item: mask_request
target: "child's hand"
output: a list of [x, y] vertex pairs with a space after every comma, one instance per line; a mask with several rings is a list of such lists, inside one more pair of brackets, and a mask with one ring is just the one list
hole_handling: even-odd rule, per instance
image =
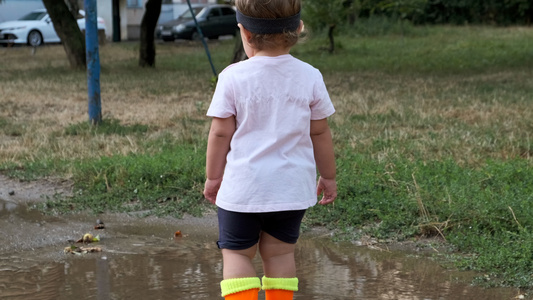
[[219, 179], [207, 179], [205, 183], [203, 194], [206, 199], [213, 204], [217, 203], [216, 202], [216, 198], [220, 187], [221, 186], [222, 178], [217, 178]]
[[317, 190], [317, 195], [319, 195], [323, 193], [323, 197], [322, 198], [318, 203], [322, 205], [326, 205], [332, 203], [335, 199], [337, 196], [337, 187], [336, 180], [334, 179], [325, 179], [321, 177], [320, 177], [318, 181]]

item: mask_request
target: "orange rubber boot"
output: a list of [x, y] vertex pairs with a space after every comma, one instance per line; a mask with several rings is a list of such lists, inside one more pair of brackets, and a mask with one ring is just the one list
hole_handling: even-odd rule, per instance
[[292, 278], [273, 278], [263, 277], [263, 284], [262, 288], [265, 290], [266, 300], [292, 300], [293, 298], [294, 292], [298, 290], [298, 280], [296, 277]]
[[247, 290], [231, 294], [224, 296], [225, 300], [258, 300], [258, 295], [259, 289], [251, 289]]
[[227, 300], [258, 300], [258, 293], [261, 287], [261, 283], [259, 278], [255, 277], [251, 277], [247, 278], [240, 278], [228, 279], [224, 280], [220, 283], [221, 287], [222, 296]]
[[270, 289], [265, 291], [266, 298], [264, 299], [269, 300], [292, 300], [293, 298], [294, 291], [283, 290], [279, 289]]

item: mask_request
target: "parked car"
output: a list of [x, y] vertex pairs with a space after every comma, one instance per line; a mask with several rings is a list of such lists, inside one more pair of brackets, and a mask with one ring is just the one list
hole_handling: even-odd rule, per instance
[[[31, 12], [17, 20], [0, 23], [0, 44], [27, 44], [31, 46], [38, 46], [44, 43], [59, 43], [61, 41], [56, 32], [46, 9], [39, 9]], [[85, 30], [85, 12], [80, 10], [77, 16], [77, 22], [82, 32]], [[99, 36], [105, 36], [106, 27], [104, 21], [101, 17], [97, 17], [97, 27], [99, 32]]]
[[[231, 5], [217, 4], [211, 5], [196, 5], [192, 7], [199, 25], [204, 36], [210, 39], [215, 39], [223, 35], [231, 35], [235, 36], [238, 30], [236, 18], [236, 11]], [[187, 39], [196, 40], [200, 39], [200, 35], [197, 29], [191, 13], [188, 8], [181, 16], [174, 20], [161, 24], [156, 31], [156, 35], [165, 41], [173, 41], [176, 39]]]

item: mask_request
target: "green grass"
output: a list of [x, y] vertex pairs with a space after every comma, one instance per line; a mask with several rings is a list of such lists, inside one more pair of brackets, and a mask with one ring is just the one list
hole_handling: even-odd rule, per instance
[[114, 134], [124, 136], [130, 134], [145, 134], [148, 130], [148, 126], [140, 124], [134, 124], [130, 126], [120, 124], [120, 121], [115, 119], [103, 119], [99, 126], [93, 126], [88, 122], [84, 122], [68, 126], [65, 130], [66, 135], [84, 135], [98, 134], [109, 135]]
[[201, 193], [203, 189], [202, 183], [204, 178], [203, 166], [205, 154], [204, 147], [200, 148], [185, 144], [169, 147], [153, 155], [149, 154], [103, 157], [97, 160], [89, 160], [76, 162], [76, 171], [73, 176], [75, 196], [71, 199], [49, 201], [42, 205], [50, 212], [61, 213], [68, 211], [91, 211], [96, 214], [108, 211], [131, 212], [143, 211], [147, 214], [168, 215], [179, 217], [184, 213], [199, 216], [208, 205], [203, 201]]
[[[488, 286], [514, 286], [527, 290], [533, 288], [533, 150], [531, 96], [533, 92], [533, 30], [529, 28], [455, 27], [407, 27], [389, 34], [359, 28], [336, 36], [336, 51], [332, 55], [323, 49], [327, 44], [326, 36], [311, 34], [308, 40], [294, 48], [293, 55], [321, 69], [337, 113], [329, 119], [335, 145], [338, 170], [339, 197], [334, 205], [313, 207], [306, 216], [304, 227], [324, 226], [335, 231], [337, 239], [356, 239], [366, 234], [384, 241], [398, 241], [430, 236], [445, 239], [452, 250], [441, 256], [461, 268], [481, 272], [476, 283]], [[101, 49], [104, 123], [95, 129], [87, 125], [85, 115], [86, 100], [85, 73], [69, 70], [63, 54], [52, 49], [38, 52], [47, 59], [28, 58], [16, 52], [6, 52], [16, 57], [0, 63], [0, 89], [6, 91], [0, 103], [0, 171], [22, 179], [56, 176], [72, 179], [75, 188], [73, 197], [51, 199], [42, 205], [43, 212], [60, 214], [75, 211], [91, 211], [96, 214], [106, 211], [138, 211], [148, 214], [180, 216], [184, 213], [198, 215], [212, 208], [202, 197], [206, 140], [209, 122], [205, 115], [213, 90], [211, 68], [200, 45], [192, 43], [158, 44], [156, 69], [142, 69], [137, 66], [137, 43], [108, 44]], [[229, 40], [208, 44], [218, 73], [230, 62], [234, 41]]]
[[306, 61], [322, 70], [345, 71], [377, 71], [389, 74], [412, 74], [413, 72], [425, 74], [469, 74], [493, 71], [517, 67], [521, 69], [533, 63], [531, 34], [531, 30], [511, 28], [469, 27], [414, 27], [404, 35], [387, 35], [371, 36], [354, 34], [352, 30], [345, 29], [350, 35], [340, 35], [335, 37], [335, 51], [333, 56], [324, 50], [329, 43], [326, 37], [320, 36], [312, 39], [303, 47], [295, 49], [294, 53], [298, 55], [305, 55]]

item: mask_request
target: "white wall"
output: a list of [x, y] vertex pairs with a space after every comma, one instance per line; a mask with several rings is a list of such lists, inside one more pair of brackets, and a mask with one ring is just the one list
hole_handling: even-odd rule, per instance
[[106, 38], [109, 40], [113, 39], [112, 38], [113, 27], [112, 18], [112, 2], [111, 0], [107, 1], [103, 1], [99, 0], [96, 2], [97, 8], [97, 14], [98, 16], [103, 18], [105, 22], [106, 28]]
[[163, 4], [162, 7], [160, 15], [158, 20], [158, 24], [161, 24], [172, 20], [176, 17], [174, 17], [174, 13], [173, 4]]
[[[112, 0], [97, 0], [97, 15], [103, 18], [105, 22], [106, 28], [106, 36], [109, 41], [111, 41], [113, 37], [113, 13]], [[128, 30], [127, 31], [128, 20], [128, 16], [127, 9], [126, 0], [119, 0], [120, 22], [121, 40], [127, 40], [127, 36]]]
[[[109, 42], [113, 39], [113, 13], [112, 0], [97, 0], [97, 15], [103, 18], [105, 22], [106, 28], [106, 37]], [[127, 31], [128, 19], [128, 13], [127, 9], [126, 0], [119, 0], [120, 20], [121, 40], [127, 40], [127, 36], [128, 30]], [[83, 9], [83, 3], [81, 3], [80, 9]]]
[[42, 0], [4, 0], [0, 5], [0, 22], [10, 21], [11, 20], [15, 20], [25, 15], [31, 11], [35, 9], [44, 8]]

